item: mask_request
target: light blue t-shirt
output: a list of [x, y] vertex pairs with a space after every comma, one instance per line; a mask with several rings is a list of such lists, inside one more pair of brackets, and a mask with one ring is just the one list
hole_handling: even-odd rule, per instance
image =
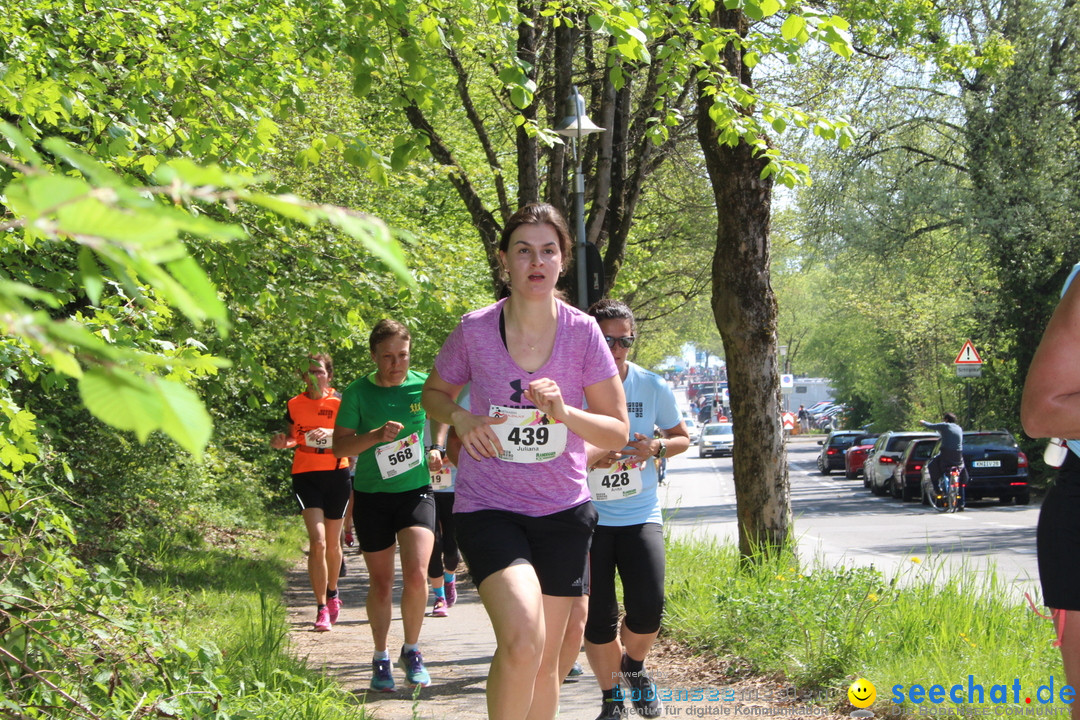
[[[682, 421], [672, 388], [659, 376], [629, 361], [627, 376], [623, 383], [627, 401], [631, 439], [637, 432], [652, 439], [656, 427], [667, 429], [676, 427]], [[657, 492], [658, 481], [655, 463], [650, 461], [645, 463], [642, 473], [642, 493], [628, 498], [605, 501], [593, 501], [599, 516], [598, 525], [609, 526], [627, 526], [651, 522], [662, 523], [661, 508]]]

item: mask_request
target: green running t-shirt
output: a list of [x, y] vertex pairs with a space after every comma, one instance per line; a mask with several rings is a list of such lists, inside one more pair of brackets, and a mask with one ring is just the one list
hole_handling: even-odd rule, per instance
[[361, 453], [357, 459], [353, 488], [359, 492], [399, 493], [429, 486], [430, 480], [426, 458], [424, 430], [426, 414], [421, 405], [421, 392], [428, 375], [410, 370], [402, 384], [394, 387], [385, 387], [375, 384], [375, 373], [352, 382], [343, 393], [336, 421], [338, 426], [355, 430], [360, 435], [381, 427], [389, 421], [400, 422], [405, 426], [394, 441], [377, 445]]

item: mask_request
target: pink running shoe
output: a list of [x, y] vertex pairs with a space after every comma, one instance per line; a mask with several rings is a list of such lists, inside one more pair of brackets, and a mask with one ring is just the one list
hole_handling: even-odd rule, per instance
[[444, 589], [447, 607], [449, 608], [454, 606], [457, 598], [456, 585], [456, 581], [448, 581], [444, 583]]
[[329, 598], [327, 604], [327, 608], [329, 612], [329, 620], [331, 624], [336, 624], [343, 604], [339, 597]]
[[435, 601], [432, 613], [432, 617], [448, 617], [448, 606], [447, 601], [443, 598], [437, 597]]
[[329, 611], [328, 607], [324, 606], [318, 610], [317, 617], [313, 628], [314, 632], [325, 632], [331, 630], [331, 624]]

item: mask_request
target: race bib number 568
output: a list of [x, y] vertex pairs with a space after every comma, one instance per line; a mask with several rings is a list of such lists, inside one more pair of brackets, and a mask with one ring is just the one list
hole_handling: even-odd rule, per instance
[[418, 433], [413, 433], [409, 437], [397, 440], [378, 446], [375, 451], [378, 468], [383, 479], [390, 479], [406, 472], [420, 465], [423, 460], [422, 451]]

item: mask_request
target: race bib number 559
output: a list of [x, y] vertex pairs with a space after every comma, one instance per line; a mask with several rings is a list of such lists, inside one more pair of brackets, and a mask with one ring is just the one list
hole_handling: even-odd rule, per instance
[[503, 449], [499, 456], [502, 460], [518, 463], [535, 463], [546, 462], [559, 456], [565, 451], [567, 439], [567, 429], [565, 425], [534, 408], [509, 408], [492, 404], [489, 412], [490, 416], [507, 418], [503, 423], [492, 425], [491, 428], [498, 438]]

